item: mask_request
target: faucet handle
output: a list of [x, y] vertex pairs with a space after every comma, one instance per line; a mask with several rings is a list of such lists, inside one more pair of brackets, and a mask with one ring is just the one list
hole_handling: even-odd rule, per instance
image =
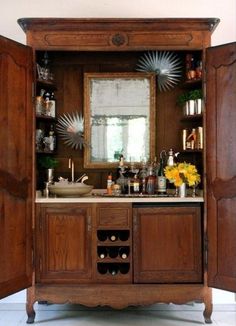
[[81, 183], [82, 183], [87, 180], [88, 180], [88, 176], [86, 175], [81, 179]]

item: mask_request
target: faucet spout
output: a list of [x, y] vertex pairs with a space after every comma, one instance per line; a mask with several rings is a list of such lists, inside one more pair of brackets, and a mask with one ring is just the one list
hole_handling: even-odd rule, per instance
[[69, 169], [71, 169], [71, 181], [74, 182], [74, 162], [71, 157], [70, 159], [69, 157]]

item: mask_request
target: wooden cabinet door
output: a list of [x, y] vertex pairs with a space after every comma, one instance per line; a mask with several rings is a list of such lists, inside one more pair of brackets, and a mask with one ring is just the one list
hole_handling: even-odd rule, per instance
[[236, 162], [236, 55], [236, 43], [232, 43], [225, 45], [207, 49], [206, 59], [207, 63], [206, 96], [207, 94], [206, 121], [206, 153], [207, 201], [208, 233], [208, 238], [209, 242], [208, 249], [208, 285], [219, 288], [236, 292]]
[[203, 281], [202, 260], [202, 253], [201, 220], [200, 207], [147, 207], [145, 208], [134, 208], [134, 227], [133, 232], [134, 242], [133, 246], [134, 266], [134, 282], [139, 283], [195, 283]]
[[92, 259], [91, 251], [92, 243], [92, 226], [91, 205], [80, 204], [66, 205], [61, 204], [45, 205], [37, 205], [36, 228], [36, 282], [43, 283], [76, 283], [87, 282], [91, 279], [92, 271], [91, 263]]
[[32, 281], [32, 224], [33, 172], [32, 155], [33, 151], [32, 116], [33, 112], [32, 97], [32, 51], [30, 48], [0, 36], [0, 146], [1, 150], [0, 163], [0, 298], [13, 293], [31, 285]]

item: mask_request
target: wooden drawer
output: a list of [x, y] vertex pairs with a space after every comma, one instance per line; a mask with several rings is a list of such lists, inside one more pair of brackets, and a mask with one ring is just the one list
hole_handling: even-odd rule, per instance
[[97, 207], [97, 227], [110, 228], [121, 228], [119, 227], [125, 228], [130, 227], [131, 216], [132, 212], [132, 208], [131, 204], [118, 204], [120, 205], [114, 204], [99, 204]]

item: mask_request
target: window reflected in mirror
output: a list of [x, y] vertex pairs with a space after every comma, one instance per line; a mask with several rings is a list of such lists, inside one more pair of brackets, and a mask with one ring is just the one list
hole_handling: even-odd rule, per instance
[[126, 161], [139, 162], [144, 159], [153, 159], [155, 148], [155, 77], [153, 74], [139, 73], [86, 73], [84, 79], [84, 95], [85, 141], [91, 144], [85, 150], [84, 163], [86, 168], [93, 167], [103, 168], [116, 166], [122, 153]]

